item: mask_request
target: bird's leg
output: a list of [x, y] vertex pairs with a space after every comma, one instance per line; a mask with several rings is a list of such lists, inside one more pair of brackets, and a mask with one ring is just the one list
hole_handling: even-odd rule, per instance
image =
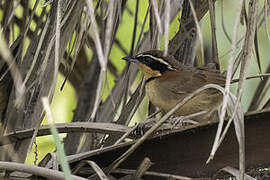
[[191, 119], [186, 116], [171, 116], [168, 120], [172, 125], [172, 129], [176, 127], [180, 127], [189, 125], [198, 124], [199, 124], [198, 122]]
[[157, 123], [157, 120], [159, 119], [155, 118], [149, 118], [145, 120], [146, 121], [140, 122], [137, 124], [136, 123], [137, 128], [135, 129], [133, 133], [136, 137], [140, 137], [145, 134], [145, 132], [149, 129], [156, 123]]

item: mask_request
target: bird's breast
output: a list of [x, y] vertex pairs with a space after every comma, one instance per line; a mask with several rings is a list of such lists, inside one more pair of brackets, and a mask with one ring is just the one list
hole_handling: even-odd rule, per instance
[[158, 79], [155, 79], [146, 84], [146, 93], [148, 97], [152, 104], [153, 104], [161, 109], [165, 111], [168, 111], [173, 108], [176, 103], [176, 102], [180, 100], [180, 98], [175, 95], [173, 95], [171, 91], [167, 88], [162, 87]]
[[[146, 85], [146, 93], [150, 100], [152, 104], [153, 104], [162, 110], [166, 112], [167, 112], [173, 108], [177, 104], [190, 94], [186, 92], [178, 93], [176, 93], [170, 89], [169, 85], [163, 81], [162, 81], [158, 78], [155, 79], [151, 81], [149, 81]], [[203, 111], [211, 112], [214, 110], [218, 109], [219, 106], [222, 101], [222, 94], [216, 90], [211, 89], [207, 89], [195, 96], [187, 102], [178, 110], [174, 113], [174, 115], [179, 116], [183, 116]]]

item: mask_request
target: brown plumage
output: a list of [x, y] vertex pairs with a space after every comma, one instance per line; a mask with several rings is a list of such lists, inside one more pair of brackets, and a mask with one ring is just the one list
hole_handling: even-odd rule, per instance
[[[178, 103], [190, 94], [199, 88], [207, 84], [217, 84], [223, 86], [225, 83], [225, 77], [217, 71], [204, 68], [197, 68], [186, 66], [181, 64], [171, 56], [163, 57], [163, 51], [152, 50], [137, 55], [133, 57], [128, 57], [122, 58], [128, 61], [138, 63], [140, 68], [144, 75], [146, 80], [146, 92], [150, 100], [153, 104], [166, 112], [170, 110]], [[215, 89], [207, 89], [195, 96], [174, 113], [175, 116], [183, 116], [202, 111], [208, 111], [205, 115], [194, 118], [198, 121], [205, 121], [213, 112], [219, 108], [223, 98], [222, 93]]]

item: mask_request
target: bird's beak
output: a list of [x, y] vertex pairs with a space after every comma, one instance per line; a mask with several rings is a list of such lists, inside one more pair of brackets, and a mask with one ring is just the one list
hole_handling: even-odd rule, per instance
[[138, 59], [135, 58], [131, 56], [129, 56], [122, 58], [122, 59], [128, 62], [130, 62], [139, 63]]

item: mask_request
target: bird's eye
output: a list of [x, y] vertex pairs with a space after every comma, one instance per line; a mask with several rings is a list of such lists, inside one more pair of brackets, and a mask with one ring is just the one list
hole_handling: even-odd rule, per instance
[[149, 57], [145, 57], [144, 59], [147, 64], [149, 64], [153, 63], [153, 59]]
[[138, 60], [142, 63], [148, 65], [150, 65], [153, 61], [153, 59], [149, 57], [145, 57], [141, 56], [143, 57], [138, 57]]

